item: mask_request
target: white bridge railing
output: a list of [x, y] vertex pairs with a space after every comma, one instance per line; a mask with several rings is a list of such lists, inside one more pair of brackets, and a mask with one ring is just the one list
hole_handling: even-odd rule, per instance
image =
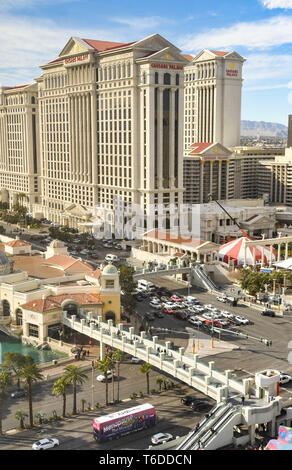
[[195, 388], [214, 399], [219, 403], [231, 393], [236, 392], [245, 395], [248, 393], [249, 383], [249, 379], [237, 380], [231, 379], [231, 371], [222, 372], [215, 370], [213, 361], [206, 364], [198, 360], [198, 355], [184, 355], [184, 348], [181, 348], [177, 351], [171, 350], [169, 341], [165, 342], [165, 347], [158, 343], [158, 337], [153, 335], [152, 339], [147, 338], [145, 332], [141, 332], [140, 335], [135, 335], [133, 326], [126, 331], [123, 324], [113, 325], [112, 319], [107, 322], [102, 322], [102, 317], [94, 318], [90, 312], [86, 318], [69, 317], [64, 311], [62, 322], [67, 326], [100, 342], [100, 353], [102, 359], [103, 344], [105, 344], [139, 358], [144, 361], [182, 381], [190, 386]]

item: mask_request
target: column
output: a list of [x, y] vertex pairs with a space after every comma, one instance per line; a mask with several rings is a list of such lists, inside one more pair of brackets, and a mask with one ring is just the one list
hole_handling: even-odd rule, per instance
[[285, 243], [285, 260], [288, 259], [288, 243]]
[[244, 262], [243, 267], [246, 267], [246, 241], [244, 238], [243, 242], [244, 256]]
[[209, 190], [212, 195], [213, 185], [213, 165], [214, 161], [211, 160], [210, 163], [210, 186]]
[[204, 162], [202, 159], [200, 162], [200, 203], [203, 203], [204, 185]]
[[255, 268], [256, 264], [256, 248], [254, 245], [253, 250], [253, 265]]
[[273, 249], [272, 245], [270, 245], [270, 252], [269, 263], [269, 267], [271, 267], [272, 263], [272, 259]]
[[278, 250], [277, 257], [277, 261], [280, 261], [280, 257], [281, 243], [278, 243]]
[[221, 188], [222, 172], [222, 161], [220, 160], [218, 160], [218, 198], [220, 201], [221, 197]]
[[158, 187], [159, 189], [163, 188], [163, 92], [164, 88], [158, 88], [157, 107], [157, 161], [158, 159], [157, 165], [157, 169]]
[[174, 154], [175, 146], [175, 111], [175, 98], [174, 93], [175, 95], [175, 89], [171, 87], [170, 92], [170, 104], [169, 111], [170, 109], [169, 124], [169, 178], [169, 187], [173, 187], [174, 185], [174, 158], [175, 152]]
[[261, 249], [261, 267], [263, 267], [265, 263], [264, 262], [264, 246], [262, 246]]

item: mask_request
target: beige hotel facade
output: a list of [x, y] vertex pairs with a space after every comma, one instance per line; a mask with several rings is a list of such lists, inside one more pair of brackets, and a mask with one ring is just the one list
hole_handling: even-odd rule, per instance
[[[198, 55], [193, 64], [191, 56], [183, 55], [177, 47], [158, 34], [127, 44], [72, 37], [61, 51], [59, 57], [41, 66], [42, 73], [33, 84], [14, 88], [4, 87], [0, 88], [0, 189], [1, 200], [12, 204], [19, 192], [26, 193], [28, 209], [35, 217], [45, 217], [54, 222], [76, 227], [89, 226], [97, 217], [102, 221], [110, 211], [114, 220], [115, 208], [115, 198], [120, 198], [128, 207], [137, 203], [145, 214], [150, 214], [158, 222], [157, 204], [167, 209], [169, 204], [182, 204], [184, 191], [183, 170], [184, 149], [187, 142], [192, 144], [200, 139], [224, 137], [216, 133], [198, 131], [203, 120], [190, 119], [197, 101], [189, 104], [190, 72], [196, 69], [198, 83], [196, 95], [200, 97], [202, 70], [208, 69], [211, 75], [205, 79], [209, 82], [212, 74], [212, 87], [216, 88], [216, 75], [224, 63], [225, 82], [224, 100], [222, 94], [215, 107], [212, 100], [202, 101], [200, 113], [204, 116], [213, 116], [214, 132], [218, 127], [217, 121], [226, 120], [226, 114], [233, 98], [232, 116], [228, 118], [236, 126], [240, 121], [241, 81], [241, 68], [243, 59], [234, 52], [228, 57], [211, 54], [205, 51]], [[229, 67], [238, 70], [237, 75], [226, 76]], [[123, 223], [130, 216], [126, 209], [123, 215]], [[187, 140], [185, 132], [191, 125], [191, 133]], [[225, 113], [219, 112], [225, 102]], [[238, 143], [237, 132], [232, 142]], [[218, 84], [223, 90], [220, 75]], [[218, 90], [212, 95], [215, 100]]]

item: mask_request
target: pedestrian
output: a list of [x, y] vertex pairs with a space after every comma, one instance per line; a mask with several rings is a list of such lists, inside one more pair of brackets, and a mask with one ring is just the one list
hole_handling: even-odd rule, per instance
[[90, 352], [91, 351], [87, 350], [87, 356], [91, 355], [90, 354]]
[[243, 396], [241, 397], [242, 403], [243, 406], [245, 401], [245, 396]]

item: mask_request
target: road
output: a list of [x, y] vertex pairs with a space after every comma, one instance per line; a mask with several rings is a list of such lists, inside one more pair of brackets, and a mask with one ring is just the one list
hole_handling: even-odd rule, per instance
[[[202, 413], [193, 412], [190, 408], [180, 403], [181, 397], [188, 394], [204, 397], [201, 393], [190, 388], [183, 384], [169, 390], [163, 391], [159, 394], [155, 394], [117, 405], [101, 409], [95, 412], [86, 412], [74, 417], [49, 424], [43, 425], [44, 432], [40, 433], [40, 429], [24, 431], [13, 435], [0, 436], [0, 449], [5, 450], [14, 449], [23, 450], [30, 449], [33, 442], [44, 437], [55, 437], [59, 439], [61, 444], [56, 450], [97, 450], [116, 449], [131, 450], [146, 449], [151, 443], [150, 438], [154, 433], [163, 432], [168, 432], [175, 436], [182, 436], [188, 433], [203, 416]], [[157, 411], [158, 421], [154, 428], [126, 436], [119, 440], [111, 441], [100, 444], [94, 441], [92, 435], [92, 421], [95, 417], [148, 402], [155, 406]], [[145, 391], [146, 383], [145, 377], [138, 373], [139, 365], [122, 364], [122, 375], [124, 379], [121, 383], [121, 398], [128, 397], [131, 392], [140, 390]], [[39, 392], [34, 391], [34, 413], [39, 409], [46, 410], [56, 408], [60, 413], [62, 398], [50, 398], [47, 387], [43, 384], [37, 386]], [[156, 378], [162, 374], [153, 371], [150, 374], [150, 387], [154, 386], [157, 390]], [[95, 394], [103, 401], [104, 390], [105, 384], [98, 384], [100, 390]], [[79, 387], [78, 394], [78, 404], [81, 400], [83, 387]], [[16, 408], [10, 404], [10, 413], [14, 412]], [[72, 396], [69, 396], [68, 410], [72, 402]], [[210, 408], [214, 405], [214, 401], [209, 398]], [[4, 420], [7, 425], [8, 418]], [[89, 391], [87, 385], [87, 397]], [[128, 379], [125, 378], [126, 371]]]

